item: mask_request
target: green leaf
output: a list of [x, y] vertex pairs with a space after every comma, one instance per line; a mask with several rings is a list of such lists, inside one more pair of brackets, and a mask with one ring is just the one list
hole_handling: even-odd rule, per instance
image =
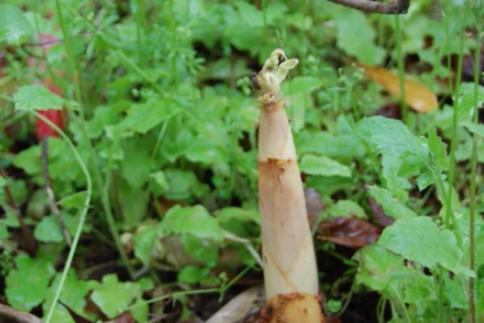
[[387, 188], [393, 191], [409, 189], [411, 186], [409, 182], [404, 178], [399, 176], [398, 172], [402, 163], [401, 158], [397, 155], [393, 153], [385, 153], [382, 157], [383, 176], [386, 182]]
[[447, 158], [446, 157], [447, 146], [442, 142], [442, 140], [437, 134], [435, 129], [432, 129], [429, 133], [428, 138], [428, 142], [429, 150], [432, 152], [435, 159], [435, 164], [440, 168], [447, 168], [449, 164], [449, 162]]
[[22, 151], [15, 156], [13, 160], [13, 164], [17, 167], [23, 169], [28, 175], [32, 175], [39, 174], [42, 170], [41, 165], [41, 150], [39, 146], [33, 146], [29, 148]]
[[150, 263], [151, 258], [151, 254], [155, 240], [160, 236], [160, 230], [155, 226], [149, 227], [143, 229], [136, 233], [134, 237], [134, 253], [137, 258], [146, 266]]
[[26, 255], [20, 255], [15, 258], [16, 270], [11, 270], [6, 278], [6, 288], [5, 293], [7, 297], [9, 304], [13, 307], [20, 310], [28, 312], [43, 302], [46, 296], [50, 280], [55, 271], [49, 261], [44, 258], [40, 257], [33, 259]]
[[95, 289], [91, 296], [92, 300], [107, 317], [113, 318], [124, 312], [131, 304], [132, 300], [138, 296], [141, 291], [140, 286], [136, 283], [129, 282], [123, 283], [119, 282], [117, 276], [114, 274], [110, 274], [103, 277], [102, 284]]
[[242, 18], [249, 26], [254, 27], [260, 27], [264, 26], [264, 21], [262, 12], [260, 11], [253, 5], [243, 1], [236, 1], [234, 4], [235, 6], [238, 10]]
[[[376, 33], [368, 20], [367, 16], [356, 10], [340, 10], [334, 21], [337, 33], [337, 46], [348, 54], [357, 58], [361, 62], [369, 64], [376, 65], [382, 62], [385, 56], [385, 50], [374, 43], [376, 37]], [[359, 32], [354, 32], [356, 30]]]
[[125, 129], [138, 133], [144, 134], [166, 120], [172, 115], [174, 107], [169, 101], [165, 100], [166, 101], [151, 102], [133, 105], [128, 111], [128, 115], [120, 125]]
[[[84, 307], [86, 306], [86, 302], [85, 298], [90, 289], [89, 282], [82, 280], [78, 280], [73, 270], [71, 270], [67, 276], [62, 289], [60, 297], [60, 301], [68, 306], [72, 310], [78, 314], [78, 315], [85, 316], [84, 311]], [[42, 306], [45, 315], [47, 315], [60, 282], [61, 274], [60, 273], [56, 275], [54, 280], [48, 291], [46, 299]], [[71, 316], [62, 304], [57, 304], [52, 318], [52, 322], [61, 323], [74, 323]]]
[[356, 130], [357, 134], [361, 139], [366, 141], [378, 154], [392, 153], [401, 156], [410, 154], [418, 157], [422, 163], [426, 163], [428, 160], [428, 148], [417, 139], [408, 129], [404, 124], [397, 120], [385, 118], [380, 116], [374, 116], [376, 117], [365, 118], [359, 121], [356, 126]]
[[205, 138], [198, 138], [198, 140], [194, 140], [185, 154], [188, 160], [194, 162], [198, 162], [211, 165], [219, 163], [224, 163], [227, 159], [227, 157], [223, 150], [214, 143], [209, 141]]
[[300, 163], [300, 168], [302, 172], [312, 175], [327, 176], [351, 177], [351, 170], [347, 166], [343, 165], [336, 161], [330, 158], [323, 156], [318, 156], [307, 154], [302, 159]]
[[74, 209], [79, 210], [84, 208], [85, 201], [87, 196], [87, 192], [85, 191], [81, 191], [68, 196], [64, 198], [59, 201], [58, 202], [59, 205], [67, 209]]
[[33, 29], [26, 18], [21, 10], [16, 7], [9, 5], [0, 5], [0, 45], [18, 45], [28, 38], [33, 33]]
[[7, 226], [4, 222], [0, 222], [0, 240], [3, 239], [8, 239], [8, 231]]
[[[459, 97], [457, 101], [458, 115], [458, 120], [463, 121], [469, 121], [475, 108], [474, 83], [462, 83], [460, 87]], [[484, 86], [478, 86], [477, 97], [477, 107], [481, 106], [484, 101]]]
[[300, 131], [295, 139], [295, 142], [298, 154], [302, 155], [310, 153], [337, 159], [350, 159], [354, 157], [359, 157], [364, 155], [364, 147], [358, 139], [353, 133], [345, 134], [339, 134], [336, 136], [324, 131], [311, 132], [307, 131]]
[[215, 218], [210, 215], [205, 208], [201, 206], [187, 207], [182, 207], [178, 205], [171, 208], [164, 217], [162, 224], [167, 233], [184, 234], [191, 234], [199, 238], [211, 239], [216, 242], [223, 242], [223, 233]]
[[392, 192], [388, 190], [380, 188], [376, 186], [368, 186], [369, 190], [369, 194], [375, 199], [377, 203], [381, 205], [387, 215], [397, 219], [409, 217], [416, 217], [417, 215], [411, 210], [394, 197]]
[[361, 249], [356, 253], [355, 258], [360, 264], [360, 269], [356, 276], [356, 283], [365, 285], [375, 291], [384, 291], [388, 286], [394, 273], [404, 270], [404, 259], [377, 245], [371, 245]]
[[41, 221], [36, 227], [34, 231], [34, 235], [37, 240], [43, 242], [56, 242], [58, 243], [63, 241], [64, 239], [61, 228], [58, 221], [55, 216], [51, 215], [52, 216], [44, 216]]
[[64, 99], [55, 94], [51, 92], [46, 88], [40, 85], [35, 84], [21, 87], [16, 94], [14, 98], [16, 110], [24, 110], [28, 111], [39, 110], [45, 110], [54, 109], [59, 110], [63, 108]]
[[439, 265], [457, 274], [463, 274], [467, 276], [475, 276], [474, 272], [470, 270], [465, 266], [461, 264], [463, 253], [459, 248], [454, 234], [448, 230], [440, 230], [434, 222], [428, 217], [406, 217], [398, 220], [393, 224], [384, 230], [378, 242], [378, 244], [397, 254], [399, 254], [408, 259], [419, 263], [426, 267], [432, 268]]
[[207, 270], [204, 268], [202, 268], [195, 266], [190, 265], [185, 267], [178, 273], [177, 278], [178, 282], [183, 283], [194, 284], [198, 283], [204, 278], [207, 276]]
[[138, 224], [145, 218], [149, 201], [150, 193], [146, 190], [139, 189], [133, 188], [124, 180], [121, 177], [117, 186], [122, 211], [123, 219], [123, 228], [128, 229], [134, 228]]
[[6, 182], [5, 178], [0, 176], [0, 188], [2, 188], [6, 186], [7, 184], [7, 180]]
[[211, 243], [205, 239], [200, 239], [192, 235], [182, 235], [181, 240], [183, 247], [195, 260], [204, 262], [207, 266], [214, 267], [216, 266], [219, 258], [219, 248], [213, 243]]
[[468, 131], [481, 137], [484, 137], [484, 125], [480, 124], [475, 124], [474, 122], [468, 121], [464, 121], [460, 123], [460, 125], [465, 127]]
[[151, 175], [150, 176], [161, 190], [164, 192], [165, 192], [169, 190], [169, 184], [163, 171], [158, 171], [154, 173], [149, 174]]
[[364, 210], [360, 205], [353, 201], [349, 200], [340, 200], [331, 206], [328, 211], [332, 217], [346, 217], [357, 216], [355, 217], [366, 219], [367, 216]]
[[240, 222], [252, 222], [260, 224], [260, 216], [257, 210], [251, 209], [245, 209], [234, 207], [227, 207], [216, 212], [217, 219], [219, 223], [235, 221]]

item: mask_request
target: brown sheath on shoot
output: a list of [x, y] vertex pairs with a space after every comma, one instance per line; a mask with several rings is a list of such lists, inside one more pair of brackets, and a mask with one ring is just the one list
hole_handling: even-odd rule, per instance
[[264, 278], [268, 304], [262, 311], [261, 319], [266, 322], [305, 323], [325, 322], [319, 304], [317, 271], [312, 238], [309, 227], [302, 184], [297, 162], [297, 158], [288, 119], [284, 108], [285, 104], [279, 93], [279, 89], [289, 70], [297, 65], [298, 59], [288, 59], [282, 50], [276, 49], [265, 63], [263, 69], [257, 74], [255, 83], [260, 90], [261, 109], [259, 127], [259, 149], [258, 158], [259, 180], [259, 198], [262, 228], [262, 242], [264, 262]]

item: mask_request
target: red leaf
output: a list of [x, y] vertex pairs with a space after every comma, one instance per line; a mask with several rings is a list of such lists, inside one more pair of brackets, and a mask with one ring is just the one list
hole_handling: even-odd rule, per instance
[[346, 246], [350, 248], [357, 249], [376, 242], [381, 233], [381, 229], [362, 219], [355, 217], [340, 217], [328, 221], [322, 222], [318, 228], [318, 232], [322, 235], [317, 238], [326, 241], [330, 241], [336, 244]]

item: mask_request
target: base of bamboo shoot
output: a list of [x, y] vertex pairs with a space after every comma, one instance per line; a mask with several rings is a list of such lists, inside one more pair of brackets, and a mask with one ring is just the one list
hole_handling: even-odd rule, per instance
[[321, 308], [321, 302], [320, 297], [311, 294], [295, 293], [289, 294], [282, 294], [272, 297], [265, 306], [261, 309], [259, 323], [325, 323], [327, 322], [322, 313]]

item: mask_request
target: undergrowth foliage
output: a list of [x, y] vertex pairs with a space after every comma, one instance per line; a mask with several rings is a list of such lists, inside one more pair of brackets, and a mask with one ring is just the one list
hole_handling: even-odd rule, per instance
[[[374, 243], [365, 242], [355, 254], [328, 239], [315, 239], [319, 262], [338, 261], [338, 273], [320, 272], [320, 286], [328, 301], [326, 307], [345, 321], [345, 309], [352, 309], [352, 298], [377, 291], [380, 301], [369, 316], [382, 322], [484, 322], [484, 228], [482, 196], [484, 152], [484, 124], [478, 113], [484, 102], [482, 4], [478, 1], [449, 1], [413, 0], [408, 14], [400, 17], [370, 15], [321, 0], [293, 1], [263, 1], [142, 0], [120, 1], [50, 0], [46, 1], [4, 0], [0, 6], [0, 204], [2, 208], [0, 230], [2, 303], [43, 318], [45, 322], [74, 323], [70, 310], [92, 321], [111, 319], [128, 310], [139, 323], [173, 312], [186, 318], [193, 313], [206, 318], [212, 313], [203, 312], [204, 300], [192, 294], [218, 293], [211, 301], [226, 301], [243, 289], [236, 285], [245, 274], [256, 280], [261, 278], [260, 241], [257, 182], [257, 136], [258, 102], [253, 98], [250, 77], [275, 48], [282, 48], [301, 63], [280, 89], [288, 99], [287, 107], [305, 187], [318, 191], [324, 204], [311, 223], [313, 232], [324, 235], [320, 225], [339, 218], [356, 219], [379, 226]], [[400, 77], [415, 80], [438, 96], [438, 107], [427, 113], [418, 113], [396, 98], [368, 79], [360, 63], [398, 71]], [[36, 120], [42, 120], [60, 136], [36, 137]], [[40, 112], [47, 110], [62, 110], [55, 123]], [[28, 249], [25, 228], [31, 228], [36, 248]], [[405, 95], [418, 97], [418, 91], [405, 87]], [[55, 200], [46, 191], [46, 172]], [[377, 219], [383, 212], [389, 223], [385, 225]], [[71, 248], [66, 244], [66, 234], [74, 238]]]

